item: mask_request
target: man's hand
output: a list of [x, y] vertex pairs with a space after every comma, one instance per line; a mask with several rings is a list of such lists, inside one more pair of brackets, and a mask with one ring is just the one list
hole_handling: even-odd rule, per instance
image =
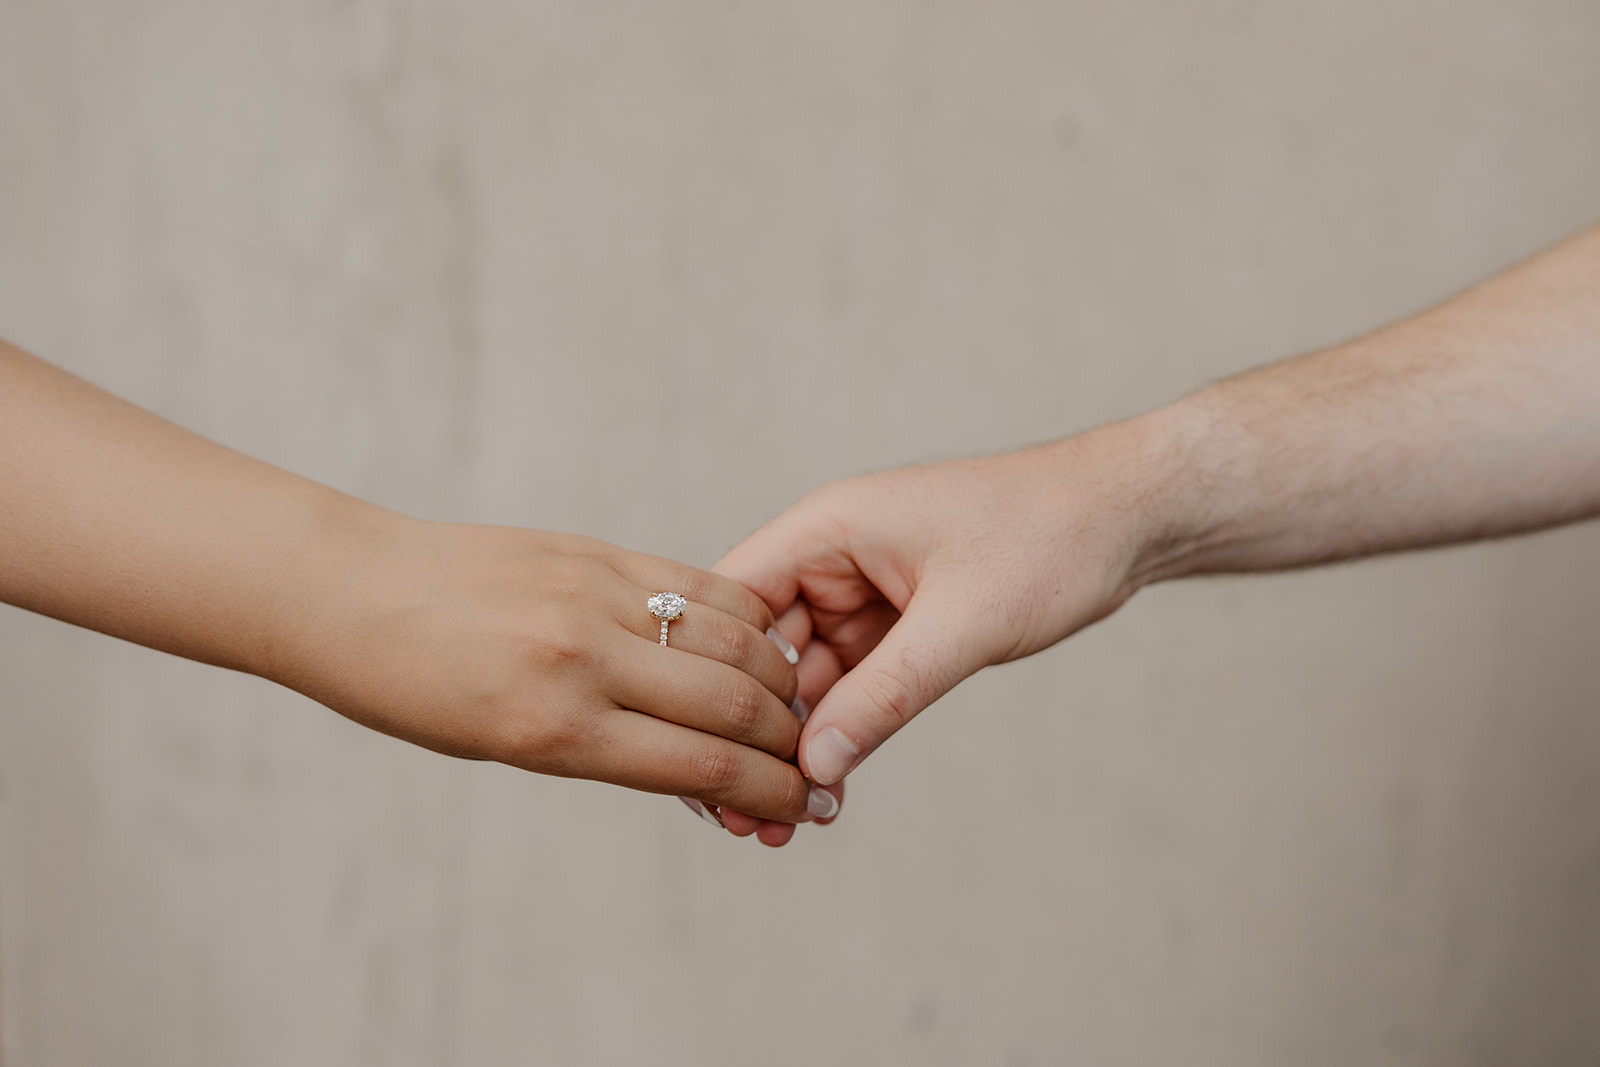
[[[833, 483], [813, 493], [734, 549], [716, 568], [759, 594], [803, 653], [798, 666], [801, 697], [817, 706], [799, 741], [800, 767], [816, 783], [834, 783], [938, 697], [981, 667], [1031, 654], [1109, 614], [1145, 583], [1189, 574], [1280, 569], [1539, 529], [1600, 514], [1600, 227], [1596, 227], [1435, 308], [1352, 342], [1247, 372], [1141, 417], [1016, 455], [906, 469]], [[734, 815], [729, 829], [748, 832], [748, 823]]]
[[1160, 422], [1119, 424], [1051, 446], [1012, 455], [910, 468], [833, 483], [811, 494], [731, 551], [714, 569], [753, 589], [781, 618], [779, 626], [803, 650], [798, 668], [802, 698], [816, 703], [800, 744], [801, 769], [817, 783], [837, 783], [882, 742], [967, 676], [986, 666], [1030, 655], [1114, 611], [1135, 590], [1145, 547], [1157, 542], [1154, 511], [1143, 506], [1159, 476]]

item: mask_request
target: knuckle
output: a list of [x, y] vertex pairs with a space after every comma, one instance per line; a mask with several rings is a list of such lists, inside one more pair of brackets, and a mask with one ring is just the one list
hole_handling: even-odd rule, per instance
[[861, 679], [858, 684], [859, 691], [867, 703], [872, 715], [893, 731], [905, 725], [917, 713], [910, 691], [904, 683], [892, 676], [880, 673], [874, 673]]
[[521, 659], [540, 675], [550, 672], [586, 671], [593, 667], [595, 656], [595, 642], [584, 639], [572, 629], [542, 628], [526, 631], [521, 637]]
[[757, 630], [763, 632], [774, 625], [776, 620], [770, 608], [763, 599], [744, 587], [733, 583], [740, 606], [739, 616], [749, 623]]
[[696, 572], [688, 579], [696, 592], [690, 598], [705, 602], [713, 602], [726, 605], [727, 613], [761, 631], [773, 625], [774, 618], [770, 609], [762, 599], [746, 587], [731, 579], [710, 572]]
[[753, 632], [736, 626], [715, 626], [710, 635], [711, 656], [735, 667], [742, 667], [754, 663], [759, 652]]
[[674, 579], [678, 586], [675, 590], [688, 598], [691, 602], [704, 603], [711, 599], [710, 595], [713, 576], [701, 571], [690, 569]]
[[693, 756], [689, 773], [699, 795], [710, 798], [725, 797], [733, 791], [739, 780], [739, 767], [732, 751], [726, 744], [712, 744], [703, 748]]
[[505, 716], [503, 728], [507, 755], [502, 762], [536, 772], [566, 777], [581, 777], [582, 754], [590, 749], [589, 738], [592, 724], [579, 717], [561, 714], [542, 714], [525, 712]]
[[717, 731], [734, 740], [745, 741], [755, 737], [759, 733], [766, 717], [767, 707], [767, 697], [765, 692], [758, 684], [743, 677], [729, 685], [720, 703], [726, 731]]

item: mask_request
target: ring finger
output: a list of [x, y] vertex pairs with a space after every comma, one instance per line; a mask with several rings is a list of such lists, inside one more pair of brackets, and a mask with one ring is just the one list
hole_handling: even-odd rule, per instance
[[797, 692], [796, 672], [782, 649], [768, 635], [741, 619], [726, 613], [713, 606], [680, 598], [675, 593], [640, 594], [635, 604], [620, 604], [620, 620], [630, 631], [674, 649], [723, 663], [752, 677], [786, 705], [793, 701]]

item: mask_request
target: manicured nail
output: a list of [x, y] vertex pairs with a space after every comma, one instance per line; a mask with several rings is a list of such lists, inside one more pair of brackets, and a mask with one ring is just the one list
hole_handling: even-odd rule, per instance
[[790, 703], [790, 709], [797, 719], [803, 725], [807, 720], [810, 713], [810, 707], [798, 696]]
[[809, 791], [807, 806], [808, 813], [814, 818], [824, 819], [833, 817], [837, 812], [839, 807], [837, 799], [828, 791], [821, 787], [814, 787]]
[[861, 758], [860, 748], [832, 726], [823, 729], [811, 741], [807, 749], [807, 767], [812, 780], [824, 786], [836, 783], [852, 770]]
[[791, 665], [798, 664], [799, 655], [795, 647], [774, 628], [768, 628], [766, 634], [773, 643], [780, 651]]
[[698, 815], [708, 823], [720, 829], [726, 829], [725, 824], [718, 813], [711, 807], [691, 798], [681, 796], [677, 798], [687, 807]]

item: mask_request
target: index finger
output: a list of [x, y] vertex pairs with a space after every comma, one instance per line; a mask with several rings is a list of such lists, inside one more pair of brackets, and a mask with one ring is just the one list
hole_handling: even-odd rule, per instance
[[799, 597], [799, 566], [780, 528], [787, 517], [786, 512], [755, 531], [727, 552], [714, 566], [713, 571], [721, 576], [727, 576], [741, 586], [750, 589], [775, 613], [782, 615]]

